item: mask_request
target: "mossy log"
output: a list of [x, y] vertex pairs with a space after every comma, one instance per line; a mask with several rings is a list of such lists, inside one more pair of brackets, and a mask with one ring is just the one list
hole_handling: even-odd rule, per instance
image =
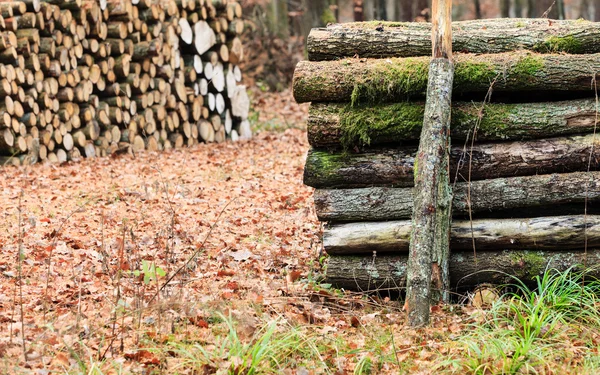
[[[468, 214], [469, 210], [473, 213], [490, 213], [517, 209], [527, 215], [527, 208], [552, 208], [560, 204], [581, 203], [581, 212], [584, 208], [583, 202], [587, 199], [590, 206], [600, 201], [600, 172], [575, 172], [563, 174], [554, 174], [501, 178], [470, 182], [470, 205], [468, 197], [468, 182], [455, 183], [452, 210], [455, 217]], [[354, 189], [317, 189], [313, 195], [318, 219], [322, 221], [377, 221], [406, 219], [411, 217], [413, 202], [412, 188], [371, 187]]]
[[[459, 181], [467, 181], [471, 169], [470, 180], [477, 180], [528, 175], [585, 171], [589, 167], [593, 170], [600, 170], [600, 136], [590, 134], [582, 136], [560, 137], [519, 142], [485, 143], [464, 146], [464, 142], [461, 146], [454, 145], [451, 149], [450, 177]], [[332, 152], [311, 149], [307, 155], [304, 172], [304, 184], [317, 188], [350, 188], [376, 186], [410, 187], [414, 184], [414, 167], [416, 151], [415, 145], [406, 147], [369, 149], [365, 152], [355, 153]]]
[[[520, 140], [592, 132], [596, 115], [596, 99], [579, 99], [555, 102], [523, 103], [506, 104], [492, 103], [484, 105], [475, 103], [455, 102], [452, 107], [451, 136], [454, 141], [463, 140], [471, 136], [477, 124], [477, 141], [512, 140]], [[307, 127], [309, 143], [314, 147], [338, 148], [342, 146], [349, 149], [369, 145], [404, 142], [419, 139], [423, 121], [424, 109], [424, 102], [403, 102], [393, 104], [352, 106], [340, 103], [312, 103], [310, 107]]]
[[[587, 274], [591, 277], [600, 277], [600, 250], [590, 249], [586, 252], [580, 251], [546, 251], [524, 250], [507, 250], [483, 252], [478, 253], [475, 261], [473, 252], [452, 252], [450, 256], [450, 288], [455, 289], [470, 288], [477, 285], [485, 283], [498, 285], [509, 284], [515, 284], [517, 279], [530, 285], [536, 276], [541, 276], [547, 270], [555, 269], [560, 271], [564, 271], [572, 267], [584, 265], [592, 271]], [[385, 289], [403, 289], [406, 283], [407, 255], [385, 256], [331, 256], [328, 261], [326, 277], [326, 282], [333, 284], [337, 288], [365, 291], [375, 291]]]
[[[335, 102], [370, 103], [397, 102], [403, 99], [423, 97], [426, 91], [430, 56], [419, 57], [376, 59], [349, 58], [344, 60], [316, 62], [305, 61], [299, 62], [294, 72], [293, 85], [294, 96], [297, 102]], [[600, 54], [573, 55], [539, 54], [522, 51], [489, 55], [455, 54], [455, 69], [453, 87], [453, 94], [481, 93], [482, 97], [492, 87], [493, 92], [522, 91], [538, 92], [543, 91], [557, 92], [586, 91], [593, 95], [593, 80], [600, 77]]]
[[[473, 53], [499, 53], [525, 49], [542, 53], [559, 52], [578, 54], [600, 52], [600, 23], [577, 20], [564, 21], [541, 19], [491, 19], [483, 20], [452, 22], [452, 41], [454, 51]], [[308, 59], [313, 61], [324, 60], [334, 60], [344, 57], [397, 57], [426, 56], [431, 54], [431, 23], [387, 22], [374, 21], [368, 22], [336, 24], [323, 28], [315, 28], [311, 30], [307, 42]]]
[[[450, 245], [451, 251], [472, 250], [474, 246], [477, 251], [486, 250], [524, 250], [582, 249], [586, 246], [593, 248], [600, 248], [600, 215], [572, 215], [570, 216], [542, 217], [521, 219], [480, 219], [471, 221], [465, 220], [456, 220], [451, 223]], [[368, 222], [334, 224], [327, 227], [323, 234], [323, 245], [326, 252], [331, 255], [366, 254], [371, 255], [375, 250], [377, 254], [408, 252], [411, 229], [411, 223], [408, 219], [402, 221]]]

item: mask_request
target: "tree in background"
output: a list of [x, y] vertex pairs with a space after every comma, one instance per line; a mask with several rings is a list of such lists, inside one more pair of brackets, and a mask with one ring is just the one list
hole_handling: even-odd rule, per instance
[[[245, 44], [246, 58], [242, 69], [247, 73], [250, 81], [254, 78], [261, 81], [271, 90], [279, 90], [289, 86], [296, 63], [304, 58], [304, 45], [311, 28], [325, 26], [329, 23], [377, 20], [402, 21], [429, 21], [430, 0], [238, 0], [242, 7], [249, 26], [245, 35]], [[581, 18], [600, 21], [600, 0], [453, 0], [453, 20], [465, 20], [479, 18], [512, 17], [539, 17], [572, 19]]]

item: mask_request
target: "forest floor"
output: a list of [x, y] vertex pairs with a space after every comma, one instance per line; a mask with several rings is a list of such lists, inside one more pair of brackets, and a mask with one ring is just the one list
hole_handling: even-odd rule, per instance
[[499, 343], [499, 352], [485, 352], [481, 346], [496, 339], [490, 336], [463, 340], [473, 327], [489, 318], [483, 310], [465, 304], [435, 309], [431, 329], [407, 330], [399, 301], [334, 290], [320, 282], [327, 259], [321, 251], [321, 227], [313, 210], [312, 189], [302, 184], [303, 163], [308, 147], [305, 132], [306, 106], [298, 107], [289, 94], [269, 95], [256, 92], [253, 100], [258, 133], [252, 140], [221, 144], [202, 144], [192, 148], [82, 161], [57, 165], [0, 168], [2, 218], [0, 232], [0, 374], [36, 373], [99, 374], [138, 373], [225, 374], [282, 373], [287, 374], [448, 373], [568, 373], [593, 373], [598, 370], [599, 330], [582, 328], [558, 341], [544, 342], [538, 351], [521, 354]]

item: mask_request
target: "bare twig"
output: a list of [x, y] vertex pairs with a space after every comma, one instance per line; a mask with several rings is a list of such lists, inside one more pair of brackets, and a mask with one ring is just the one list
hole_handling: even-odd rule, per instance
[[198, 254], [204, 250], [204, 246], [209, 237], [216, 226], [220, 218], [223, 214], [227, 207], [232, 203], [238, 199], [235, 198], [226, 204], [220, 212], [215, 221], [211, 226], [206, 236], [195, 252], [191, 255], [189, 259], [172, 274], [150, 299], [148, 302], [148, 304], [152, 303], [158, 296], [161, 291], [174, 279], [176, 275], [183, 270], [195, 259]]

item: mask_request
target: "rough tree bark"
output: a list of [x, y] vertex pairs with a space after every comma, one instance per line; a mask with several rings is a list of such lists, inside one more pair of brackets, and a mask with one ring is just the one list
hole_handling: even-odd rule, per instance
[[[600, 170], [600, 137], [590, 134], [583, 136], [560, 137], [521, 142], [491, 143], [479, 143], [466, 148], [462, 145], [452, 147], [450, 157], [450, 178], [452, 182], [455, 176], [462, 182], [469, 174], [469, 160], [471, 164], [471, 180], [479, 180], [503, 177], [582, 171], [587, 170], [591, 149], [591, 170]], [[416, 153], [416, 147], [410, 147], [369, 149], [364, 153], [352, 154], [340, 152], [333, 153], [311, 149], [307, 156], [304, 172], [304, 184], [317, 188], [350, 188], [376, 186], [408, 187], [413, 185], [414, 164]]]
[[[514, 276], [527, 284], [533, 284], [535, 276], [541, 276], [545, 271], [555, 269], [563, 272], [573, 266], [586, 265], [591, 277], [600, 277], [600, 249], [588, 249], [587, 254], [582, 251], [527, 251], [509, 250], [482, 252], [478, 253], [476, 262], [472, 251], [458, 252], [453, 252], [450, 257], [450, 284], [452, 288], [471, 288], [483, 283], [489, 283], [498, 285], [515, 283]], [[328, 263], [326, 281], [338, 288], [367, 291], [381, 291], [385, 289], [402, 290], [406, 286], [407, 258], [406, 254], [396, 256], [333, 256], [329, 258]]]
[[451, 101], [454, 71], [452, 59], [451, 12], [452, 0], [433, 0], [432, 11], [432, 58], [429, 68], [426, 105], [420, 142], [415, 162], [419, 167], [414, 170], [415, 191], [412, 218], [412, 227], [407, 275], [407, 292], [405, 305], [408, 315], [408, 322], [411, 327], [417, 327], [429, 324], [430, 304], [448, 300], [449, 279], [448, 266], [452, 193], [449, 181], [449, 162]]
[[[554, 21], [550, 24], [546, 19], [491, 19], [453, 22], [453, 49], [466, 53], [499, 53], [525, 49], [542, 53], [556, 52], [579, 53], [600, 53], [600, 45], [596, 42], [600, 36], [600, 24], [581, 20]], [[310, 61], [328, 60], [336, 60], [342, 57], [352, 57], [356, 55], [362, 58], [377, 57], [407, 57], [428, 55], [431, 48], [431, 42], [428, 37], [431, 31], [431, 23], [382, 23], [384, 32], [376, 30], [380, 23], [369, 23], [334, 24], [326, 28], [316, 28], [311, 30], [308, 38], [307, 49]]]
[[[465, 220], [453, 220], [451, 228], [450, 245], [451, 251], [473, 250], [473, 239], [477, 251], [496, 250], [526, 250], [581, 249], [585, 247], [587, 236], [587, 246], [591, 248], [600, 248], [600, 215], [573, 215], [571, 216], [541, 217], [521, 219], [480, 219], [471, 221]], [[329, 255], [372, 254], [374, 250], [378, 253], [389, 253], [408, 252], [411, 228], [411, 222], [407, 220], [401, 221], [367, 222], [332, 224], [325, 229], [323, 236], [324, 249]]]
[[[453, 103], [451, 123], [451, 135], [453, 139], [463, 140], [470, 136], [478, 123], [477, 141], [520, 140], [593, 132], [596, 113], [596, 103], [594, 99], [582, 99], [558, 102], [522, 103], [509, 104], [491, 103], [485, 105], [482, 119], [480, 115], [481, 105], [464, 102]], [[358, 106], [352, 107], [347, 104], [329, 103], [314, 103], [310, 105], [307, 129], [309, 143], [314, 147], [340, 148], [342, 145], [348, 149], [385, 143], [397, 143], [418, 139], [421, 131], [424, 108], [423, 102], [404, 102], [385, 105]]]
[[[294, 96], [297, 102], [324, 101], [362, 103], [398, 102], [407, 98], [423, 97], [427, 87], [427, 77], [429, 69], [429, 57], [412, 57], [406, 58], [372, 59], [347, 59], [336, 61], [323, 61], [319, 62], [303, 61], [298, 64], [294, 72], [293, 85]], [[526, 52], [512, 52], [499, 54], [475, 55], [470, 54], [456, 55], [453, 92], [457, 94], [472, 93], [487, 93], [493, 81], [494, 92], [519, 92], [523, 95], [545, 91], [571, 93], [575, 91], [591, 92], [593, 79], [600, 79], [600, 54], [573, 55], [559, 54], [534, 54]]]
[[[575, 172], [573, 173], [501, 178], [471, 182], [471, 209], [473, 213], [489, 213], [518, 209], [525, 215], [530, 208], [542, 207], [545, 209], [554, 208], [558, 205], [572, 203], [583, 204], [586, 196], [589, 204], [600, 201], [600, 172]], [[373, 187], [371, 188], [345, 189], [319, 189], [315, 191], [314, 198], [317, 215], [320, 221], [374, 221], [407, 219], [411, 217], [413, 206], [413, 188], [395, 188]], [[456, 216], [468, 214], [467, 193], [467, 182], [455, 184], [452, 211]]]

